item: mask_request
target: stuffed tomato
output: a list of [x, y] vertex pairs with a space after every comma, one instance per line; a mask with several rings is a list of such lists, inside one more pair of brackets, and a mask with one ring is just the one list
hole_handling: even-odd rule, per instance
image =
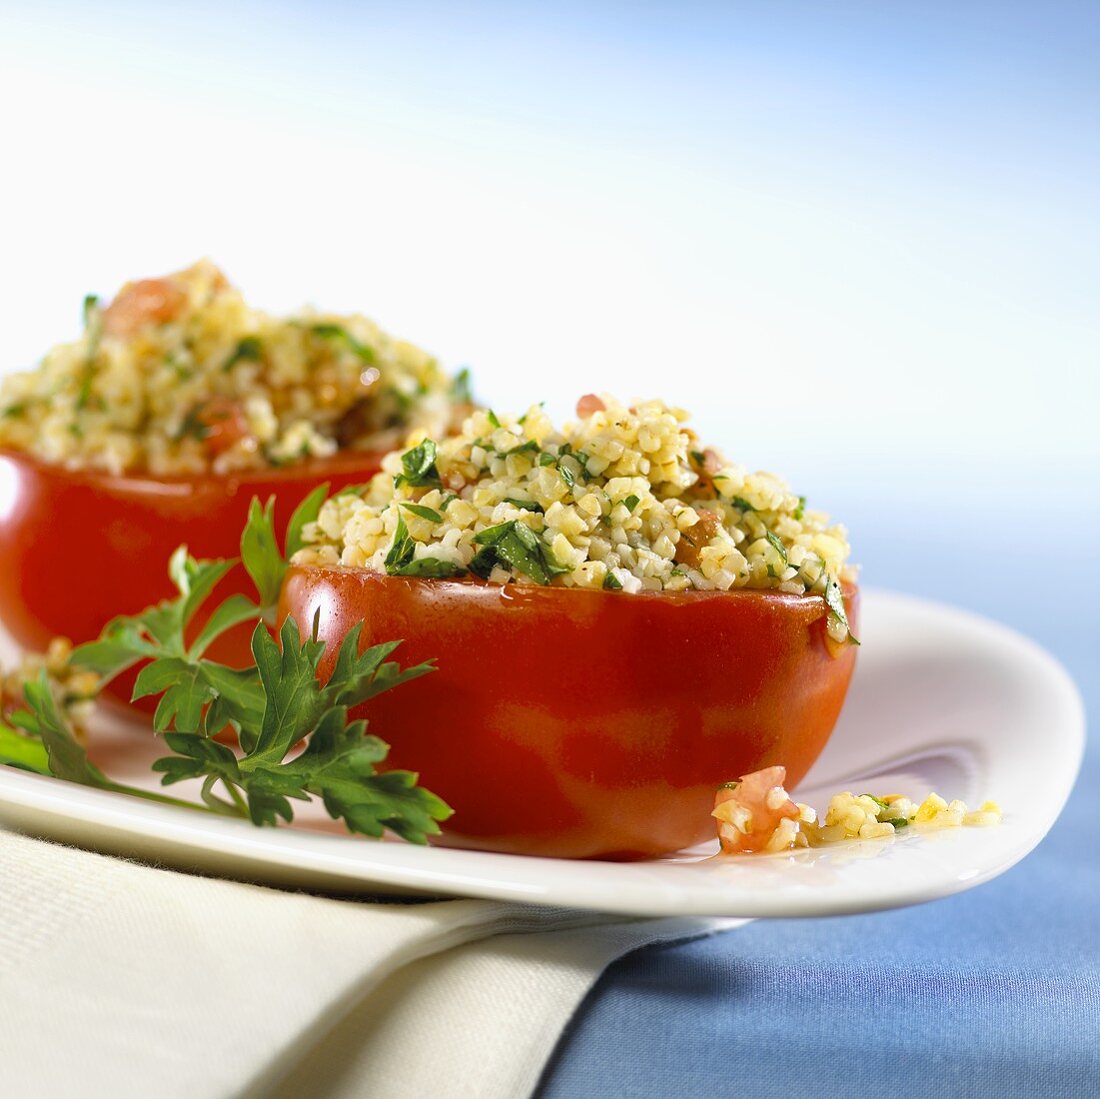
[[[282, 318], [253, 309], [213, 265], [205, 261], [172, 275], [128, 283], [108, 305], [86, 298], [82, 336], [51, 349], [35, 369], [5, 377], [0, 390], [0, 621], [19, 643], [41, 650], [58, 634], [79, 643], [90, 639], [114, 616], [136, 612], [174, 593], [165, 566], [181, 543], [198, 557], [235, 557], [251, 498], [278, 495], [283, 518], [317, 485], [328, 482], [333, 490], [367, 480], [378, 468], [382, 454], [418, 428], [448, 432], [455, 410], [468, 411], [466, 400], [429, 354], [387, 335], [362, 316], [338, 316], [305, 311]], [[247, 632], [211, 655], [248, 661]], [[248, 590], [242, 569], [223, 582], [224, 590]]]
[[837, 719], [855, 663], [858, 600], [845, 532], [771, 474], [751, 474], [697, 443], [683, 413], [655, 401], [630, 407], [589, 395], [578, 404], [578, 420], [558, 430], [537, 406], [518, 419], [475, 411], [455, 437], [389, 456], [368, 489], [329, 500], [303, 532], [306, 543], [283, 582], [281, 612], [324, 641], [329, 668], [341, 640], [358, 625], [361, 645], [401, 639], [401, 663], [435, 660], [436, 672], [364, 705], [371, 730], [392, 745], [388, 765], [413, 770], [455, 809], [440, 842], [490, 850], [573, 857], [633, 858], [672, 852], [709, 836], [715, 787], [727, 779], [778, 764], [797, 782], [820, 753]]

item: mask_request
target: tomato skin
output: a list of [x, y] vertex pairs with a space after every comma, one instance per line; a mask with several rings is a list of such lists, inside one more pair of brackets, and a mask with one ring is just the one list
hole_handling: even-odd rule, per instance
[[[846, 645], [835, 658], [826, 650], [824, 600], [756, 591], [639, 594], [394, 577], [348, 568], [293, 567], [285, 579], [280, 606], [306, 632], [317, 618], [319, 637], [327, 642], [322, 671], [330, 671], [340, 642], [352, 626], [363, 621], [362, 645], [403, 638], [395, 657], [404, 666], [435, 658], [439, 670], [371, 700], [360, 709], [372, 732], [392, 744], [387, 766], [418, 771], [422, 783], [449, 802], [455, 811], [438, 843], [461, 847], [562, 857], [639, 858], [669, 853], [713, 837], [714, 789], [725, 780], [775, 764], [785, 764], [791, 784], [797, 783], [820, 753], [837, 719], [854, 666], [856, 647]], [[845, 589], [849, 616], [858, 631], [858, 591]]]
[[[166, 572], [170, 555], [182, 543], [197, 557], [236, 557], [251, 498], [277, 495], [276, 528], [281, 539], [293, 509], [317, 484], [328, 482], [333, 490], [367, 480], [379, 467], [381, 453], [348, 451], [330, 459], [269, 470], [168, 479], [66, 470], [14, 452], [0, 452], [0, 621], [17, 642], [28, 649], [44, 650], [53, 636], [65, 636], [77, 643], [94, 638], [111, 618], [133, 613], [176, 594]], [[248, 627], [229, 632], [207, 652], [210, 658], [241, 666], [251, 662]], [[216, 589], [215, 600], [238, 591], [255, 596], [246, 572], [239, 564]], [[107, 688], [116, 698], [128, 702], [133, 676], [123, 676]]]

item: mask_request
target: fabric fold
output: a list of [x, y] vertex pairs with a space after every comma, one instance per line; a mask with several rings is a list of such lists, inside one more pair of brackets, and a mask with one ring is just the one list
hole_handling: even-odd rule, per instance
[[0, 1095], [98, 1095], [200, 1099], [233, 1095], [400, 1096], [516, 1096], [530, 1092], [570, 1015], [604, 967], [619, 954], [648, 942], [698, 935], [739, 921], [623, 920], [589, 912], [470, 900], [393, 903], [335, 899], [189, 875], [107, 857], [0, 831]]

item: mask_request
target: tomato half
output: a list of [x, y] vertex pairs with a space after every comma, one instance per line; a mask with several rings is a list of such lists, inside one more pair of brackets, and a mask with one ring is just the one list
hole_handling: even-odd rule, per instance
[[[77, 643], [94, 638], [111, 618], [139, 611], [176, 593], [166, 573], [169, 557], [184, 542], [195, 557], [236, 557], [251, 498], [277, 495], [276, 524], [280, 539], [294, 507], [319, 483], [329, 482], [333, 490], [369, 479], [379, 468], [381, 453], [345, 451], [332, 459], [233, 475], [163, 479], [66, 470], [17, 453], [0, 452], [0, 622], [21, 646], [43, 651], [53, 636], [65, 636]], [[211, 658], [238, 665], [250, 663], [247, 626], [227, 634], [208, 651]], [[244, 568], [238, 565], [217, 588], [217, 598], [239, 591], [254, 594]], [[128, 702], [132, 678], [122, 677], [108, 688], [112, 694]]]
[[[294, 567], [285, 579], [280, 608], [308, 632], [316, 618], [326, 649], [322, 670], [330, 670], [340, 642], [353, 625], [363, 622], [362, 645], [403, 638], [396, 656], [404, 666], [434, 658], [438, 671], [372, 699], [360, 712], [392, 747], [387, 766], [418, 771], [422, 782], [455, 808], [439, 842], [453, 846], [563, 857], [638, 858], [668, 853], [713, 837], [714, 788], [723, 781], [772, 765], [785, 764], [791, 784], [798, 783], [822, 750], [840, 711], [855, 663], [855, 646], [842, 646], [834, 657], [827, 648], [823, 599], [753, 591], [640, 594], [392, 577], [359, 569]], [[858, 633], [858, 592], [845, 590], [849, 618]]]

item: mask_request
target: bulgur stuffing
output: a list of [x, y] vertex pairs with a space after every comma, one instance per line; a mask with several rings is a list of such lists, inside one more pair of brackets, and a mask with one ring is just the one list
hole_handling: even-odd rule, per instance
[[1002, 811], [995, 802], [986, 801], [975, 811], [959, 800], [949, 802], [933, 792], [918, 804], [899, 794], [880, 796], [842, 792], [831, 797], [823, 822], [811, 806], [793, 801], [784, 788], [785, 768], [771, 767], [744, 777], [738, 782], [726, 784], [717, 791], [713, 815], [718, 821], [719, 839], [723, 853], [760, 852], [773, 853], [800, 847], [817, 847], [846, 840], [887, 838], [904, 828], [927, 831], [964, 826], [991, 826], [1001, 823]]
[[289, 317], [274, 317], [252, 308], [212, 263], [205, 260], [173, 275], [129, 283], [104, 307], [92, 296], [85, 300], [83, 336], [50, 350], [36, 369], [6, 377], [0, 384], [0, 446], [28, 452], [49, 463], [114, 473], [141, 472], [164, 476], [257, 469], [331, 455], [341, 448], [386, 450], [398, 445], [411, 428], [440, 433], [450, 429], [455, 399], [465, 415], [469, 408], [461, 382], [457, 390], [430, 355], [407, 342], [391, 338], [366, 318], [305, 311]]
[[99, 675], [71, 664], [72, 644], [67, 638], [53, 638], [44, 654], [32, 653], [24, 654], [19, 667], [7, 672], [0, 671], [0, 719], [6, 719], [11, 713], [25, 706], [23, 687], [28, 681], [37, 680], [44, 669], [55, 702], [81, 740], [86, 738], [87, 724], [95, 709], [95, 701], [100, 685]]
[[393, 574], [440, 577], [473, 574], [494, 583], [518, 582], [633, 592], [748, 588], [823, 595], [830, 609], [828, 629], [835, 642], [849, 639], [840, 584], [855, 579], [845, 529], [810, 507], [775, 474], [749, 472], [698, 441], [685, 412], [654, 399], [627, 407], [608, 395], [580, 400], [576, 420], [558, 430], [538, 405], [517, 418], [475, 409], [456, 436], [437, 442], [427, 437], [406, 453], [392, 453], [362, 494], [346, 493], [329, 500], [303, 534], [308, 547], [294, 559], [301, 564], [356, 566]]

